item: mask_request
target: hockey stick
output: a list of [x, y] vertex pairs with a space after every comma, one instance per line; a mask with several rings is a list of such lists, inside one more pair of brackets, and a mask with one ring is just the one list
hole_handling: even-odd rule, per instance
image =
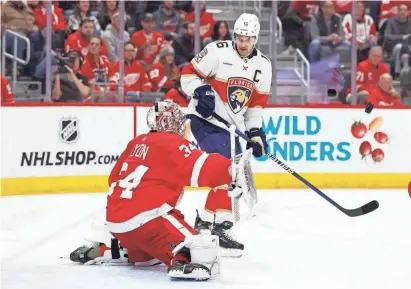
[[[343, 207], [337, 203], [305, 179], [277, 158], [269, 153], [265, 153], [268, 157], [301, 182], [309, 188], [315, 192], [339, 210], [345, 214], [350, 217], [355, 217], [367, 214], [375, 210], [379, 207], [378, 201], [374, 200], [358, 208], [352, 209], [347, 209]], [[222, 123], [230, 129], [230, 123], [214, 112], [213, 117], [217, 120]], [[253, 141], [243, 133], [237, 129], [235, 131], [237, 135], [249, 143], [252, 143]]]
[[[229, 129], [230, 133], [230, 148], [232, 163], [232, 167], [231, 165], [232, 171], [232, 182], [234, 183], [236, 179], [236, 153], [235, 140], [236, 128], [234, 125], [230, 125]], [[235, 223], [238, 223], [240, 219], [239, 202], [239, 200], [240, 196], [236, 197], [232, 197], [232, 209]]]

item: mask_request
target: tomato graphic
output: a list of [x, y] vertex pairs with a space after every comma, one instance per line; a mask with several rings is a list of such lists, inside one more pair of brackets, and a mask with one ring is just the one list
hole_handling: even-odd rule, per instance
[[384, 158], [384, 154], [383, 150], [379, 149], [376, 149], [372, 151], [372, 158], [377, 164], [377, 162], [381, 162]]
[[409, 182], [408, 187], [408, 192], [411, 199], [411, 182]]
[[377, 117], [371, 121], [369, 125], [369, 130], [374, 131], [372, 132], [377, 132], [381, 127], [383, 123], [383, 118], [381, 117]]
[[362, 157], [363, 160], [366, 156], [367, 156], [371, 154], [372, 150], [371, 144], [367, 141], [364, 141], [360, 146], [359, 151]]
[[354, 122], [354, 123], [351, 127], [351, 132], [354, 137], [359, 139], [363, 138], [367, 131], [367, 128], [365, 124], [360, 121], [356, 122]]
[[383, 132], [376, 132], [374, 135], [375, 140], [380, 143], [383, 144], [388, 142], [388, 138], [387, 134], [386, 134]]

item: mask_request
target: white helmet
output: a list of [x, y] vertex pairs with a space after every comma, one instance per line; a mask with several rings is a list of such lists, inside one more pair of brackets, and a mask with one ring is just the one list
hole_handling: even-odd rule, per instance
[[244, 36], [249, 36], [256, 37], [255, 43], [253, 44], [256, 44], [259, 36], [260, 29], [260, 25], [258, 17], [256, 15], [248, 13], [243, 13], [236, 21], [234, 25], [234, 40], [236, 34]]
[[161, 101], [156, 103], [151, 107], [147, 113], [146, 118], [147, 124], [151, 131], [167, 132], [176, 133], [180, 135], [180, 136], [184, 136], [185, 130], [185, 116], [181, 110], [179, 105], [171, 101]]

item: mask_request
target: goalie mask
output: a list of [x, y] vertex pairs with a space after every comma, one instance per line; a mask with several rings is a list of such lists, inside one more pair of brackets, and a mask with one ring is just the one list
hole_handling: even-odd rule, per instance
[[151, 131], [166, 132], [175, 133], [181, 136], [184, 136], [185, 130], [185, 117], [179, 106], [175, 103], [170, 101], [160, 101], [150, 108], [146, 115], [147, 124]]

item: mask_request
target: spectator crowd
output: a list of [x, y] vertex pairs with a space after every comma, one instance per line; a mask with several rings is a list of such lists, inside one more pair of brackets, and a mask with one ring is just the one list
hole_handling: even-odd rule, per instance
[[[187, 104], [190, 98], [180, 89], [180, 71], [194, 56], [195, 15], [192, 1], [125, 1], [125, 15], [120, 14], [118, 1], [52, 1], [52, 51], [46, 51], [46, 1], [2, 1], [1, 8], [1, 33], [10, 30], [28, 38], [30, 42], [30, 62], [26, 65], [18, 64], [16, 74], [20, 77], [30, 76], [44, 84], [46, 76], [46, 54], [51, 52], [53, 68], [52, 101], [117, 101], [122, 100], [139, 101], [144, 93], [159, 92], [180, 104]], [[282, 22], [284, 41], [283, 55], [293, 55], [298, 48], [314, 64], [337, 54], [342, 63], [351, 61], [351, 44], [355, 41], [357, 45], [357, 70], [356, 81], [357, 103], [362, 104], [373, 99], [382, 105], [399, 104], [401, 98], [407, 97], [407, 90], [399, 91], [394, 88], [393, 80], [400, 80], [407, 86], [411, 86], [410, 58], [411, 38], [411, 1], [404, 0], [356, 1], [356, 15], [351, 15], [353, 1], [347, 0], [303, 1], [279, 1], [279, 16]], [[232, 36], [225, 21], [217, 21], [207, 11], [205, 1], [200, 1], [200, 30], [201, 48], [215, 40], [230, 40]], [[15, 47], [13, 34], [6, 33], [6, 51], [24, 60], [28, 46], [19, 38]], [[339, 98], [344, 103], [353, 101], [348, 80]], [[10, 101], [11, 92], [7, 85], [7, 79], [2, 76], [2, 90], [7, 91], [1, 102]], [[6, 59], [4, 76], [11, 76], [13, 69], [10, 59]], [[120, 79], [120, 53], [124, 52], [124, 78]], [[353, 21], [356, 22], [356, 40], [352, 37]], [[124, 35], [120, 35], [120, 22], [124, 22]], [[272, 1], [266, 1], [265, 6], [269, 6]], [[341, 67], [334, 67], [339, 73]]]

